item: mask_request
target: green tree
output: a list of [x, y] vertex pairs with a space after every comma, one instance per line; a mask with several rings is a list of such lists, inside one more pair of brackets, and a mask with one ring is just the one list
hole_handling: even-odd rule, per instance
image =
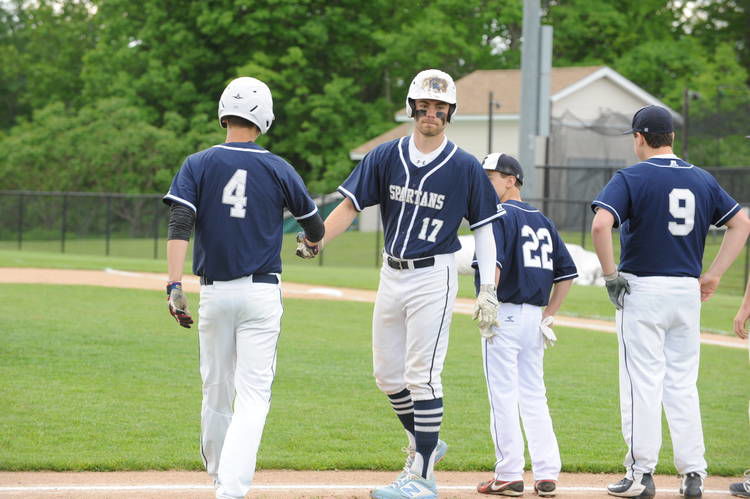
[[0, 128], [9, 128], [18, 117], [29, 116], [32, 110], [41, 108], [53, 102], [62, 102], [71, 107], [79, 107], [83, 102], [81, 95], [82, 81], [80, 76], [83, 56], [93, 46], [96, 32], [89, 2], [77, 0], [64, 0], [58, 1], [42, 0], [32, 3], [16, 0], [0, 8], [0, 80]]

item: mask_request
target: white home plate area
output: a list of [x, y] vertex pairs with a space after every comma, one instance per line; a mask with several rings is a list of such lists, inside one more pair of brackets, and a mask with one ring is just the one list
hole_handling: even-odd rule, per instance
[[[75, 473], [33, 472], [16, 473], [0, 471], [0, 497], [37, 498], [61, 497], [70, 498], [196, 498], [207, 499], [213, 497], [213, 488], [205, 472], [168, 472], [79, 472]], [[380, 486], [393, 480], [396, 472], [348, 471], [308, 471], [262, 470], [256, 473], [253, 487], [247, 498], [366, 498], [373, 487]], [[560, 477], [557, 497], [607, 497], [605, 488], [608, 483], [619, 480], [622, 476], [606, 474], [564, 473]], [[478, 482], [491, 478], [491, 473], [463, 472], [443, 472], [437, 471], [440, 499], [483, 497], [474, 490]], [[676, 476], [655, 476], [658, 498], [679, 498], [679, 480]], [[738, 478], [708, 477], [704, 493], [704, 497], [729, 497], [728, 486]], [[525, 496], [534, 497], [532, 476], [528, 472], [525, 477], [526, 489]]]

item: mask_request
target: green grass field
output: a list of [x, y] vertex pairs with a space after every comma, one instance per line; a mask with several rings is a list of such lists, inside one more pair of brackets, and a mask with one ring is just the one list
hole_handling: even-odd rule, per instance
[[[155, 272], [164, 273], [166, 269], [166, 261], [162, 259], [144, 258], [110, 257], [95, 255], [64, 254], [49, 252], [43, 252], [8, 250], [0, 250], [0, 273], [3, 267], [32, 267], [101, 270], [107, 268], [139, 272]], [[378, 269], [373, 266], [358, 266], [346, 267], [326, 265], [320, 266], [315, 260], [303, 261], [294, 256], [292, 246], [287, 246], [282, 254], [284, 265], [283, 277], [286, 281], [328, 286], [336, 286], [375, 290], [378, 284]], [[614, 320], [614, 310], [602, 287], [574, 286], [562, 308], [561, 313], [574, 316]], [[726, 293], [723, 280], [719, 292], [702, 309], [702, 329], [709, 331], [731, 335], [731, 323], [741, 300], [740, 296]], [[474, 298], [473, 280], [471, 276], [459, 276], [459, 297]], [[186, 274], [190, 274], [189, 263], [185, 269]], [[354, 239], [342, 239], [348, 241]]]
[[[201, 469], [198, 450], [200, 392], [196, 331], [179, 328], [167, 313], [161, 292], [74, 286], [12, 284], [0, 286], [0, 313], [4, 318], [0, 357], [0, 374], [4, 380], [0, 398], [4, 410], [0, 422], [0, 470], [96, 470]], [[259, 458], [260, 468], [317, 469], [398, 469], [402, 463], [403, 431], [371, 377], [370, 330], [371, 304], [286, 300], [273, 400]], [[619, 432], [616, 336], [558, 327], [559, 345], [547, 352], [545, 369], [550, 405], [566, 471], [620, 472], [625, 447]], [[451, 447], [442, 469], [489, 470], [495, 461], [488, 429], [489, 418], [478, 333], [468, 316], [456, 316], [452, 327], [450, 348], [444, 375], [446, 414], [441, 434]], [[710, 473], [736, 475], [745, 469], [750, 452], [747, 421], [748, 377], [747, 352], [705, 345], [702, 358], [700, 388]], [[671, 447], [666, 430], [659, 472], [673, 473]], [[189, 294], [190, 301], [196, 309], [197, 295]]]

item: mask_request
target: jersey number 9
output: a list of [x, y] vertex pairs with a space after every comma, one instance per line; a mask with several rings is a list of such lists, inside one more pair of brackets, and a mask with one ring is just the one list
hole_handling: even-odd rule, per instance
[[672, 217], [683, 220], [683, 222], [672, 221], [668, 222], [668, 229], [671, 234], [675, 236], [686, 236], [692, 231], [694, 226], [695, 204], [695, 196], [689, 189], [679, 188], [673, 188], [669, 194], [669, 211]]

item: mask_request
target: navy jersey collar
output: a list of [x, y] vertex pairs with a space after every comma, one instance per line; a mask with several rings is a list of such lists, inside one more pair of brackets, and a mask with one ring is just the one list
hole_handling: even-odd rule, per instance
[[447, 156], [451, 154], [454, 148], [454, 144], [450, 140], [446, 140], [445, 146], [439, 155], [434, 158], [431, 162], [421, 167], [418, 167], [412, 163], [409, 153], [409, 144], [411, 140], [411, 136], [405, 136], [401, 141], [400, 145], [404, 159], [409, 167], [411, 169], [421, 171], [428, 171], [433, 167], [441, 163]]
[[522, 201], [513, 200], [509, 200], [501, 204], [505, 205], [509, 205], [514, 206], [528, 212], [538, 212], [539, 210], [533, 206], [527, 203]]

